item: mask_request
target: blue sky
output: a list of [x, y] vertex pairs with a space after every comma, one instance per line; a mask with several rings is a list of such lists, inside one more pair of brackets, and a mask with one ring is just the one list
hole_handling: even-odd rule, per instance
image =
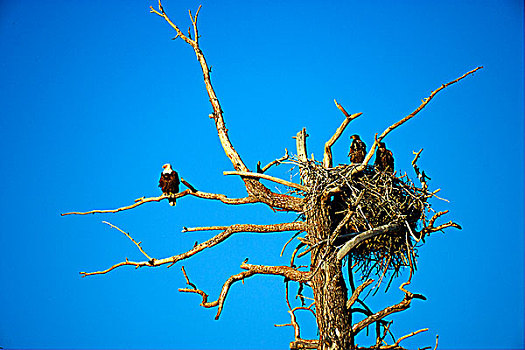
[[[213, 122], [207, 117], [211, 110], [193, 51], [180, 40], [172, 41], [173, 32], [161, 18], [147, 12], [157, 2], [83, 1], [0, 1], [0, 100], [1, 212], [0, 306], [0, 346], [6, 348], [283, 349], [294, 339], [292, 328], [275, 328], [273, 324], [289, 322], [281, 277], [254, 277], [232, 287], [219, 322], [214, 320], [215, 309], [201, 309], [199, 296], [178, 293], [186, 285], [179, 266], [184, 265], [194, 283], [215, 299], [228, 276], [240, 272], [239, 264], [247, 257], [255, 264], [287, 264], [278, 254], [290, 234], [255, 235], [239, 234], [220, 245], [171, 268], [144, 269], [122, 268], [103, 276], [80, 278], [78, 272], [104, 269], [126, 258], [141, 259], [140, 252], [125, 236], [101, 223], [104, 219], [131, 233], [150, 255], [160, 258], [177, 254], [210, 237], [210, 233], [180, 233], [181, 227], [286, 222], [294, 216], [274, 213], [265, 206], [231, 207], [194, 198], [182, 198], [174, 209], [164, 202], [148, 204], [120, 214], [59, 217], [62, 211], [119, 208], [139, 197], [160, 195], [157, 180], [163, 163], [171, 162], [181, 175], [201, 190], [235, 197], [245, 195], [241, 180], [221, 175], [232, 167], [219, 145]], [[435, 202], [436, 209], [451, 209], [445, 220], [455, 219], [464, 229], [434, 234], [420, 251], [419, 267], [410, 289], [428, 296], [428, 302], [414, 301], [411, 309], [394, 317], [394, 333], [399, 336], [427, 326], [431, 330], [405, 342], [405, 346], [431, 346], [439, 333], [441, 349], [515, 349], [524, 347], [524, 138], [523, 3], [519, 1], [323, 1], [204, 1], [200, 16], [201, 46], [213, 70], [212, 77], [234, 145], [250, 168], [282, 156], [285, 148], [295, 152], [294, 134], [307, 127], [309, 153], [322, 160], [323, 145], [343, 120], [332, 99], [336, 98], [350, 113], [363, 112], [333, 148], [335, 163], [345, 163], [350, 134], [359, 133], [369, 146], [374, 135], [415, 109], [432, 90], [482, 64], [485, 69], [440, 93], [417, 117], [389, 135], [385, 141], [396, 157], [396, 168], [411, 174], [412, 151], [425, 148], [419, 163], [432, 179], [430, 185], [451, 203]], [[188, 9], [196, 10], [198, 1], [164, 1], [166, 12], [183, 28], [189, 27]], [[403, 298], [395, 287], [389, 295], [370, 302], [376, 311]], [[301, 317], [303, 337], [315, 337], [314, 320], [308, 316]], [[286, 178], [295, 171], [281, 165], [269, 174]]]

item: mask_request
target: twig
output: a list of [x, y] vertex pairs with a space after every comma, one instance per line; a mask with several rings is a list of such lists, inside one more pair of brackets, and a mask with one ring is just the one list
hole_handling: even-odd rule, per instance
[[298, 232], [294, 234], [284, 245], [281, 251], [280, 256], [281, 257], [282, 257], [287, 246], [292, 240], [300, 234], [300, 232]]
[[334, 243], [335, 240], [339, 235], [342, 230], [350, 220], [355, 213], [354, 211], [348, 210], [347, 214], [345, 216], [338, 225], [332, 234], [332, 238], [330, 240], [330, 245]]
[[347, 309], [350, 309], [357, 300], [358, 300], [359, 296], [365, 288], [375, 281], [371, 279], [369, 279], [355, 289], [348, 301], [346, 305]]
[[228, 229], [229, 226], [209, 226], [207, 227], [192, 227], [194, 228], [183, 227], [183, 229], [181, 232], [185, 233], [188, 232], [207, 231], [216, 230], [224, 230]]
[[261, 167], [261, 172], [264, 173], [275, 164], [279, 165], [282, 161], [289, 159], [288, 149], [285, 149], [285, 154], [283, 157], [276, 159], [268, 164], [262, 168]]
[[181, 178], [180, 181], [193, 192], [197, 192], [199, 191], [188, 182], [183, 178]]
[[418, 179], [422, 185], [423, 191], [427, 191], [428, 186], [426, 182], [426, 178], [429, 178], [425, 175], [424, 170], [422, 173], [416, 163], [420, 156], [422, 151], [423, 151], [423, 148], [416, 152], [412, 152], [415, 156], [411, 163]]
[[406, 335], [399, 338], [398, 339], [395, 344], [395, 345], [399, 345], [401, 341], [405, 340], [406, 339], [422, 332], [428, 331], [429, 329], [427, 328], [422, 329], [418, 330]]
[[192, 283], [190, 281], [185, 270], [184, 266], [181, 266], [181, 269], [186, 280], [186, 283], [192, 287], [192, 288], [197, 289], [195, 285]]
[[202, 6], [203, 5], [199, 5], [194, 18], [192, 17], [191, 10], [187, 10], [189, 11], [189, 15], [194, 29], [195, 42], [198, 46], [198, 41], [199, 37], [198, 33], [197, 22], [198, 15]]
[[140, 245], [142, 243], [140, 242], [136, 242], [129, 234], [118, 227], [106, 221], [101, 221], [104, 223], [115, 229], [116, 229], [121, 232], [129, 238], [137, 247], [148, 260], [148, 261], [152, 261], [152, 258], [147, 254], [145, 252]]

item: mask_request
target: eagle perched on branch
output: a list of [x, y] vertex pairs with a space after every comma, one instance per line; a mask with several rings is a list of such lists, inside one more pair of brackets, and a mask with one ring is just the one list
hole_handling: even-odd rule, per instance
[[377, 151], [376, 150], [375, 166], [378, 171], [384, 171], [390, 173], [394, 173], [394, 160], [393, 153], [387, 149], [384, 142], [380, 142]]
[[[168, 163], [163, 165], [163, 170], [160, 177], [159, 181], [159, 185], [164, 195], [171, 196], [179, 192], [179, 185], [180, 183], [178, 173], [172, 169], [171, 164]], [[172, 207], [176, 205], [176, 198], [169, 198], [169, 203]]]
[[352, 141], [348, 155], [350, 159], [351, 163], [362, 163], [365, 158], [366, 154], [366, 147], [365, 143], [361, 140], [359, 135], [355, 134], [350, 137], [353, 141]]

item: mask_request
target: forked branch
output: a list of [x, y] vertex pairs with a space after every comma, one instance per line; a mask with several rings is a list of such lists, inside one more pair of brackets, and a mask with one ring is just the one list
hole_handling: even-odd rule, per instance
[[394, 313], [400, 312], [409, 308], [412, 300], [415, 298], [425, 300], [427, 299], [421, 294], [414, 294], [403, 289], [401, 289], [405, 291], [405, 296], [403, 300], [399, 303], [388, 307], [380, 311], [353, 325], [352, 329], [353, 335], [358, 333], [373, 323], [379, 321], [383, 319], [387, 316]]
[[333, 165], [333, 158], [331, 148], [333, 145], [339, 138], [342, 134], [349, 123], [354, 119], [363, 114], [359, 113], [349, 115], [343, 107], [334, 99], [334, 102], [338, 108], [342, 111], [345, 116], [345, 120], [342, 123], [337, 129], [333, 136], [326, 142], [324, 147], [323, 166], [326, 168], [331, 168]]
[[261, 168], [260, 165], [261, 165], [259, 160], [258, 165], [257, 163], [258, 172], [260, 171], [261, 174], [264, 173], [270, 168], [275, 165], [278, 165], [285, 160], [289, 159], [289, 154], [287, 149], [285, 149], [285, 154], [283, 157], [276, 159], [269, 163], [265, 166]]
[[292, 326], [294, 329], [294, 338], [295, 338], [294, 342], [290, 343], [290, 349], [316, 349], [318, 344], [318, 340], [307, 340], [301, 338], [299, 322], [298, 324], [295, 314], [296, 311], [301, 310], [309, 311], [314, 314], [315, 318], [315, 313], [312, 309], [313, 304], [308, 307], [296, 307], [288, 311], [292, 321], [288, 324], [273, 325], [279, 327]]
[[211, 116], [214, 119], [219, 138], [222, 146], [227, 156], [231, 161], [234, 168], [238, 171], [249, 171], [230, 141], [225, 123], [223, 117], [223, 112], [220, 104], [211, 82], [210, 71], [203, 53], [199, 46], [197, 24], [197, 17], [200, 7], [196, 14], [195, 18], [192, 17], [190, 12], [190, 18], [194, 28], [195, 39], [192, 39], [184, 34], [177, 25], [173, 22], [171, 20], [164, 11], [160, 0], [159, 1], [159, 11], [150, 6], [150, 12], [157, 14], [165, 20], [177, 33], [177, 37], [181, 38], [193, 48], [201, 67], [204, 81], [209, 98], [211, 104], [214, 112]]
[[305, 272], [302, 272], [287, 266], [275, 266], [255, 265], [247, 264], [247, 259], [239, 266], [246, 271], [230, 276], [223, 286], [218, 299], [212, 302], [208, 302], [208, 295], [203, 291], [198, 289], [189, 279], [183, 266], [182, 270], [187, 283], [192, 288], [183, 288], [179, 289], [180, 292], [195, 293], [201, 295], [202, 301], [200, 305], [206, 308], [218, 307], [217, 313], [214, 319], [218, 320], [222, 312], [223, 306], [229, 290], [233, 283], [258, 274], [265, 274], [282, 276], [297, 281], [306, 281], [309, 277], [309, 273]]
[[441, 211], [435, 214], [430, 220], [427, 226], [424, 227], [420, 232], [420, 237], [422, 237], [431, 233], [442, 230], [443, 229], [449, 227], [453, 227], [461, 230], [462, 228], [460, 225], [452, 221], [442, 224], [438, 226], [434, 226], [434, 224], [436, 220], [437, 219], [443, 215], [447, 214], [450, 211], [446, 210], [445, 211]]
[[226, 282], [224, 283], [219, 296], [217, 300], [208, 303], [208, 295], [203, 291], [197, 288], [189, 279], [183, 266], [182, 270], [185, 277], [187, 284], [192, 288], [179, 288], [179, 292], [193, 293], [201, 295], [202, 300], [200, 305], [206, 308], [218, 307], [217, 313], [214, 320], [218, 320], [222, 311], [224, 303], [230, 288], [232, 284], [240, 280], [253, 276], [254, 274], [249, 271], [245, 271], [235, 275], [230, 276]]
[[380, 350], [400, 349], [402, 349], [400, 346], [400, 342], [406, 339], [423, 332], [428, 331], [428, 328], [424, 328], [410, 333], [399, 338], [398, 339], [394, 344], [382, 346], [379, 347]]
[[418, 160], [423, 150], [424, 149], [421, 149], [417, 152], [412, 152], [415, 156], [411, 163], [418, 179], [422, 185], [423, 192], [424, 191], [426, 191], [428, 187], [426, 180], [431, 178], [426, 175], [424, 171], [421, 171], [417, 164], [417, 160]]
[[[235, 170], [242, 172], [249, 172], [248, 168], [244, 163], [238, 153], [234, 148], [230, 140], [223, 116], [223, 111], [211, 82], [210, 70], [203, 53], [199, 46], [197, 26], [197, 14], [194, 18], [190, 16], [192, 23], [194, 27], [195, 39], [185, 35], [175, 23], [166, 14], [159, 0], [159, 9], [150, 8], [151, 12], [156, 14], [163, 18], [177, 33], [177, 37], [181, 38], [193, 48], [201, 67], [206, 88], [213, 111], [210, 117], [214, 120], [219, 139], [225, 153], [232, 163]], [[299, 200], [289, 196], [286, 197], [272, 192], [263, 185], [259, 183], [259, 181], [249, 177], [243, 177], [246, 189], [251, 196], [259, 199], [259, 201], [265, 203], [271, 207], [275, 207], [286, 210], [295, 211], [300, 211], [302, 205]]]

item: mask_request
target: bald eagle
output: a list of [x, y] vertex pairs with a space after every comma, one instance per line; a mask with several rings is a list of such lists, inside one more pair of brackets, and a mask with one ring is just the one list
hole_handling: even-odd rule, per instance
[[390, 173], [394, 173], [394, 160], [393, 153], [387, 149], [384, 142], [380, 142], [378, 148], [376, 152], [375, 165], [376, 169], [380, 171], [384, 171]]
[[350, 159], [351, 163], [362, 163], [365, 158], [366, 154], [366, 146], [364, 142], [360, 139], [359, 135], [355, 134], [350, 137], [353, 141], [352, 141], [348, 155]]
[[[163, 170], [160, 177], [159, 182], [159, 186], [165, 195], [171, 196], [179, 192], [179, 185], [180, 183], [178, 173], [172, 169], [171, 164], [167, 163], [168, 164], [163, 165]], [[172, 207], [176, 205], [176, 198], [169, 198], [169, 203]]]

